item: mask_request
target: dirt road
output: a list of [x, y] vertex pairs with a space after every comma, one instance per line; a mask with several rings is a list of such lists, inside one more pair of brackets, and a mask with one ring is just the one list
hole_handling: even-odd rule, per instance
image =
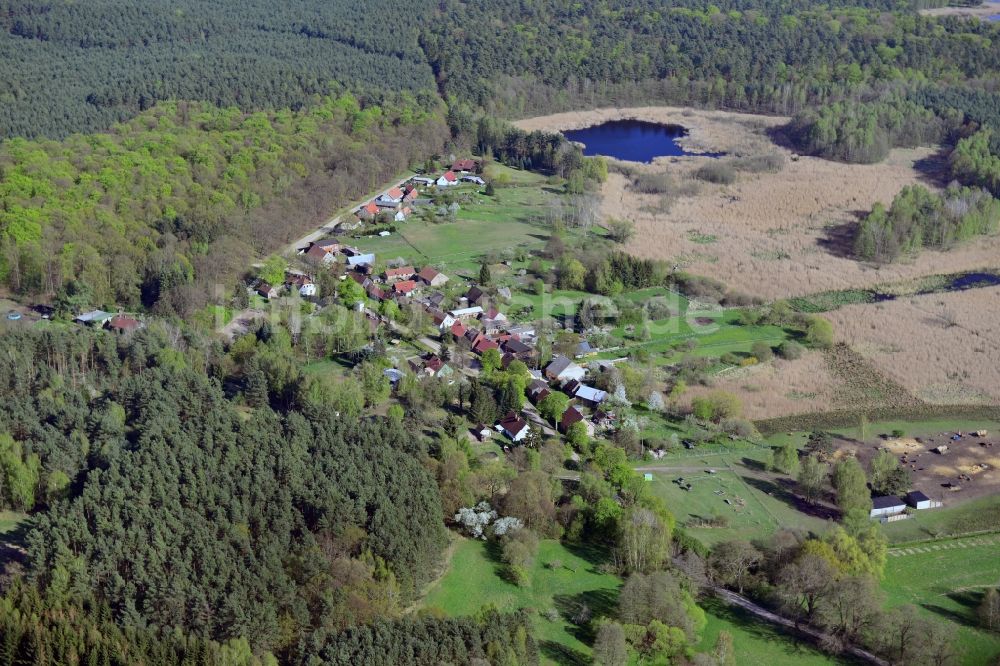
[[287, 255], [295, 253], [298, 249], [306, 246], [311, 242], [336, 233], [336, 227], [344, 216], [370, 201], [380, 194], [394, 187], [400, 187], [416, 174], [408, 172], [391, 183], [380, 188], [375, 192], [339, 210], [318, 228], [288, 245], [283, 252]]

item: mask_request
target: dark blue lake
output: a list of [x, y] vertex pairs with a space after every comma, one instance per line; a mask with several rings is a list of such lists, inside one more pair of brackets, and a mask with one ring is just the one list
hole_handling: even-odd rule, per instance
[[700, 156], [719, 157], [723, 153], [694, 153], [686, 151], [676, 141], [687, 134], [686, 129], [678, 125], [663, 124], [632, 119], [610, 121], [584, 129], [563, 131], [563, 135], [570, 141], [583, 143], [585, 156], [601, 155], [627, 161], [650, 163], [656, 157]]

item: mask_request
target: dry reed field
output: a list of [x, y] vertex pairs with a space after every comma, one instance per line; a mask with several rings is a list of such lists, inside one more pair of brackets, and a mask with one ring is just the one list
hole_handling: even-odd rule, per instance
[[776, 359], [768, 363], [744, 368], [735, 368], [714, 378], [709, 386], [697, 386], [690, 388], [686, 397], [687, 401], [715, 390], [723, 390], [738, 395], [743, 403], [744, 416], [753, 420], [805, 413], [826, 411], [833, 406], [837, 382], [832, 374], [822, 353], [812, 352], [795, 361]]
[[636, 222], [637, 233], [626, 249], [638, 256], [668, 260], [693, 272], [716, 277], [741, 290], [767, 298], [794, 297], [827, 290], [875, 286], [940, 273], [945, 265], [950, 272], [981, 269], [995, 264], [1000, 251], [1000, 238], [981, 239], [945, 253], [925, 252], [914, 259], [880, 267], [860, 263], [847, 256], [852, 225], [879, 200], [888, 204], [905, 185], [920, 183], [931, 186], [915, 165], [932, 159], [935, 149], [895, 149], [884, 162], [874, 165], [850, 165], [797, 155], [774, 144], [767, 132], [786, 123], [787, 118], [746, 114], [689, 110], [670, 107], [646, 107], [632, 109], [607, 109], [559, 114], [520, 121], [518, 125], [526, 129], [560, 130], [583, 127], [614, 119], [631, 118], [683, 125], [690, 134], [679, 141], [689, 150], [724, 152], [733, 157], [721, 161], [770, 154], [784, 156], [786, 166], [777, 173], [740, 173], [731, 186], [693, 181], [692, 172], [714, 160], [704, 157], [663, 158], [650, 165], [629, 165], [638, 172], [668, 172], [682, 190], [696, 188], [697, 193], [680, 195], [666, 208], [661, 195], [637, 193], [626, 176], [612, 173], [603, 190], [602, 213], [605, 218], [624, 218]]
[[935, 404], [995, 404], [1000, 401], [1000, 286], [945, 294], [918, 296], [877, 304], [847, 306], [826, 315], [834, 325], [838, 338], [867, 359], [882, 373], [896, 380], [922, 401]]
[[989, 2], [983, 2], [981, 5], [969, 7], [955, 6], [951, 6], [921, 9], [918, 13], [928, 16], [957, 16], [974, 17], [985, 20], [990, 16], [1000, 13], [1000, 8], [995, 3]]

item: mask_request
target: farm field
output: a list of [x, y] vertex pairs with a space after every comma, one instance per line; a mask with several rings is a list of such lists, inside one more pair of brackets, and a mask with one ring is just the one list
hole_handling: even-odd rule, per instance
[[[491, 552], [491, 545], [481, 541], [462, 539], [455, 548], [448, 571], [429, 591], [422, 607], [440, 609], [451, 616], [474, 614], [484, 605], [492, 604], [503, 610], [533, 608], [536, 634], [545, 663], [589, 663], [590, 648], [581, 629], [569, 620], [581, 602], [586, 601], [596, 616], [612, 613], [621, 581], [615, 575], [600, 573], [597, 568], [603, 558], [600, 552], [573, 551], [553, 539], [542, 541], [530, 573], [530, 585], [522, 588], [505, 581], [500, 574], [502, 564]], [[555, 609], [558, 615], [557, 620], [550, 620], [541, 615], [550, 609]], [[545, 564], [557, 561], [561, 563], [559, 567], [548, 568]]]
[[962, 663], [971, 666], [992, 663], [1000, 654], [1000, 635], [989, 633], [976, 628], [975, 608], [984, 589], [1000, 585], [1000, 536], [989, 536], [941, 542], [890, 550], [882, 587], [886, 593], [889, 606], [912, 604], [938, 619], [949, 622], [958, 639], [956, 643], [962, 650]]

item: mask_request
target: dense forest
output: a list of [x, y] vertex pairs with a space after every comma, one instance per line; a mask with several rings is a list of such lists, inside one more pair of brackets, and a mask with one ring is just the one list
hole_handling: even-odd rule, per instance
[[435, 90], [432, 73], [417, 44], [412, 8], [393, 0], [360, 3], [299, 0], [277, 3], [255, 0], [233, 4], [186, 0], [180, 2], [109, 0], [81, 3], [54, 3], [41, 0], [7, 0], [0, 5], [0, 74], [5, 86], [0, 95], [0, 137], [41, 135], [59, 137], [75, 132], [105, 129], [167, 99], [205, 100], [220, 106], [236, 106], [247, 110], [303, 107], [319, 96], [337, 94], [346, 88], [374, 95]]
[[161, 313], [188, 316], [212, 298], [214, 285], [224, 285], [228, 291], [255, 256], [274, 250], [312, 228], [340, 204], [375, 187], [412, 163], [440, 150], [449, 135], [440, 110], [434, 101], [400, 94], [388, 107], [360, 103], [353, 95], [345, 94], [317, 102], [306, 110], [249, 113], [204, 103], [165, 103], [108, 133], [74, 136], [62, 142], [13, 140], [0, 144], [0, 236], [3, 242], [0, 277], [14, 292], [29, 295], [67, 293], [77, 309], [92, 306], [148, 307]]

